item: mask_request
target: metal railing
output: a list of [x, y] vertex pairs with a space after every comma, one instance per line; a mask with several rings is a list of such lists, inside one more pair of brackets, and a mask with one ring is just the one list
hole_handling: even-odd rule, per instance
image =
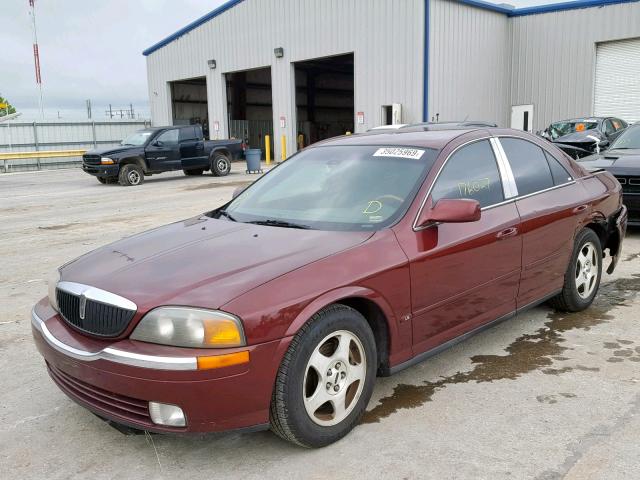
[[[36, 170], [51, 168], [66, 168], [80, 165], [82, 155], [86, 150], [94, 148], [117, 146], [121, 140], [136, 130], [150, 126], [149, 120], [130, 121], [113, 121], [99, 122], [95, 121], [73, 122], [7, 122], [0, 125], [0, 162], [1, 168], [0, 173], [4, 172], [24, 170]], [[54, 161], [61, 158], [65, 161]]]

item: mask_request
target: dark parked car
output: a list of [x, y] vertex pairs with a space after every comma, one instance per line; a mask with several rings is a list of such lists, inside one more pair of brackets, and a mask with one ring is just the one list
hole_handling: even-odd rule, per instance
[[582, 158], [579, 164], [588, 170], [593, 171], [603, 169], [613, 174], [618, 180], [622, 186], [624, 204], [628, 207], [629, 225], [640, 226], [640, 123], [629, 127], [617, 138], [606, 152]]
[[624, 120], [612, 117], [592, 117], [588, 118], [564, 120], [553, 123], [539, 134], [549, 140], [573, 158], [579, 158], [597, 153], [608, 148], [611, 142], [615, 140], [628, 125]]
[[101, 184], [119, 182], [122, 186], [138, 185], [143, 182], [144, 176], [182, 169], [186, 175], [200, 175], [208, 169], [216, 176], [225, 176], [230, 172], [231, 161], [241, 158], [244, 152], [243, 142], [237, 139], [205, 141], [200, 125], [147, 128], [138, 131], [122, 141], [120, 147], [89, 150], [83, 156], [83, 170], [96, 177]]
[[513, 129], [477, 129], [348, 136], [311, 145], [270, 171], [222, 207], [196, 217], [115, 242], [64, 265], [50, 278], [49, 293], [32, 310], [33, 336], [53, 381], [71, 398], [103, 418], [140, 429], [161, 432], [197, 432], [269, 427], [283, 438], [306, 447], [319, 447], [336, 441], [357, 425], [371, 396], [376, 375], [388, 375], [419, 362], [478, 331], [549, 299], [556, 308], [575, 312], [589, 307], [599, 288], [606, 251], [611, 258], [608, 273], [615, 267], [626, 227], [626, 210], [621, 201], [621, 186], [609, 172], [588, 173], [547, 141]]

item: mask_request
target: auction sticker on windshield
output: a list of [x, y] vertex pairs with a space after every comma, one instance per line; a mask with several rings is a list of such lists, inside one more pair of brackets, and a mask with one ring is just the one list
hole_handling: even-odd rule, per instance
[[373, 155], [374, 156], [397, 157], [401, 158], [420, 159], [425, 151], [420, 149], [408, 148], [388, 147], [383, 148], [379, 148]]

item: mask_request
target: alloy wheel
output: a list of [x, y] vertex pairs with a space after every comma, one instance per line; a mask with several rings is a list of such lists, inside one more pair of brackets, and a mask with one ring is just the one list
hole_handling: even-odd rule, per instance
[[575, 278], [575, 283], [578, 295], [584, 299], [588, 298], [595, 289], [599, 270], [598, 259], [596, 248], [593, 243], [589, 242], [583, 245], [576, 259]]
[[339, 330], [328, 335], [316, 346], [306, 366], [303, 385], [303, 395], [305, 409], [312, 421], [321, 426], [330, 426], [338, 424], [348, 416], [356, 405], [364, 386], [366, 374], [366, 354], [361, 342], [355, 334], [345, 330]]

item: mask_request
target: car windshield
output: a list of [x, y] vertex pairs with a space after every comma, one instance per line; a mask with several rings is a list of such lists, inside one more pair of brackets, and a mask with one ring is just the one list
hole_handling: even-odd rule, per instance
[[626, 129], [612, 144], [610, 148], [611, 150], [616, 149], [640, 149], [640, 125], [636, 125]]
[[392, 224], [405, 213], [437, 155], [437, 150], [419, 147], [341, 146], [326, 146], [306, 149], [281, 164], [239, 195], [219, 215], [234, 221], [298, 228], [308, 228], [324, 230], [378, 230]]
[[125, 145], [138, 146], [144, 145], [152, 133], [151, 131], [139, 130], [129, 136], [121, 142], [121, 145]]
[[548, 131], [552, 139], [555, 139], [572, 133], [595, 129], [598, 125], [598, 121], [562, 121], [560, 122], [552, 123], [549, 127]]

